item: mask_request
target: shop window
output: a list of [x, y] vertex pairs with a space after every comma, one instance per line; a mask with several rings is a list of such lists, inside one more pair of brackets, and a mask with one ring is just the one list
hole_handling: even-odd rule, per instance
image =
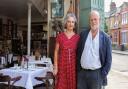
[[128, 36], [128, 31], [123, 31], [122, 34], [122, 44], [127, 44], [128, 42], [128, 38], [127, 40]]
[[113, 41], [114, 44], [117, 44], [118, 34], [117, 32], [114, 32], [114, 36]]

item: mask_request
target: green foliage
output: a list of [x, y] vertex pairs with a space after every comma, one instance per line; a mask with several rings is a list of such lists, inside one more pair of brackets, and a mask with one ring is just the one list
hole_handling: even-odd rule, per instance
[[105, 21], [104, 24], [104, 30], [107, 34], [108, 32], [108, 27]]

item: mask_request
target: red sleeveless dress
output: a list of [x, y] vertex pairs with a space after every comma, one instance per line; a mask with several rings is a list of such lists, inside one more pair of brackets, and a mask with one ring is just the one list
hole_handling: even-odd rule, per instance
[[57, 36], [56, 41], [57, 42], [59, 43], [59, 48], [60, 46], [59, 51], [58, 66], [58, 68], [57, 81], [55, 85], [55, 89], [76, 89], [76, 52], [77, 46], [79, 39], [79, 35], [76, 34], [74, 35], [69, 39], [67, 37], [65, 34], [66, 33], [61, 33]]

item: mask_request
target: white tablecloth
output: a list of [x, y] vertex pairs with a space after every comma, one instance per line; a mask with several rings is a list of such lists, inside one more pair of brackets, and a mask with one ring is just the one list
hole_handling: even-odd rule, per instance
[[32, 60], [27, 63], [30, 64], [46, 64], [46, 67], [50, 67], [48, 69], [49, 71], [53, 71], [53, 65], [51, 59], [52, 58], [41, 58], [41, 60]]
[[23, 87], [27, 89], [33, 89], [33, 85], [34, 86], [38, 84], [41, 84], [42, 82], [35, 79], [35, 77], [40, 76], [45, 76], [47, 71], [48, 71], [48, 67], [44, 67], [40, 68], [36, 68], [34, 69], [35, 68], [31, 69], [33, 68], [26, 70], [28, 69], [24, 70], [26, 69], [19, 69], [21, 68], [17, 69], [12, 68], [6, 69], [4, 69], [0, 70], [0, 73], [3, 73], [4, 75], [8, 75], [12, 77], [12, 78], [18, 76], [22, 76], [22, 78], [13, 85], [18, 86], [19, 86]]
[[51, 58], [41, 58], [41, 60], [37, 60], [29, 59], [29, 63], [40, 64], [52, 64]]

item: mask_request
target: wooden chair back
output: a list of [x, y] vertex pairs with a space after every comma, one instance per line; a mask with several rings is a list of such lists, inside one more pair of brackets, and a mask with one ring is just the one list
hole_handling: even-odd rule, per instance
[[[19, 81], [21, 78], [21, 76], [19, 76], [12, 78], [8, 75], [6, 75], [0, 74], [0, 82], [4, 82], [2, 83], [7, 82], [7, 88], [9, 89], [13, 89], [12, 86], [13, 86], [15, 82]], [[12, 80], [12, 84], [11, 82]]]
[[[45, 77], [35, 77], [35, 79], [37, 79], [38, 81], [43, 81], [45, 83], [46, 86], [45, 87], [46, 89], [54, 89], [54, 80], [56, 80], [54, 79], [54, 76], [52, 72], [47, 72], [46, 76]], [[51, 80], [52, 80], [52, 81]], [[51, 82], [50, 81], [51, 81]], [[51, 83], [52, 82], [52, 83]]]

